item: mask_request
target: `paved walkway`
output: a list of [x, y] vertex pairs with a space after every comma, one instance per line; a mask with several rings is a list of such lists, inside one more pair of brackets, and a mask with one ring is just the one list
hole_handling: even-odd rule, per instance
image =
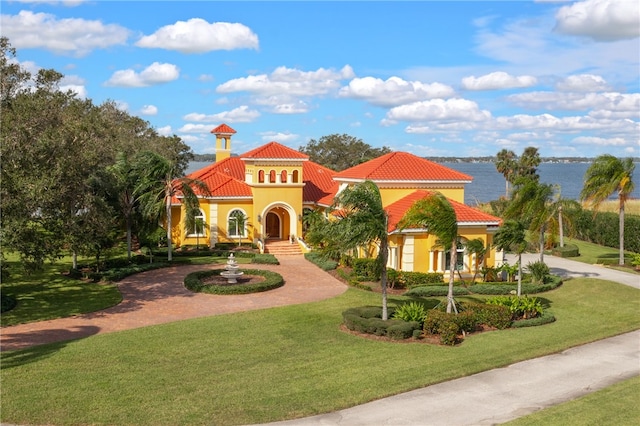
[[[561, 353], [526, 361], [372, 402], [340, 411], [307, 418], [275, 423], [279, 425], [420, 425], [487, 425], [501, 423], [578, 397], [640, 374], [640, 330], [570, 349]], [[322, 300], [339, 295], [346, 290], [345, 286], [299, 256], [280, 257], [281, 266], [250, 265], [254, 267], [272, 270], [284, 275], [286, 286], [265, 293], [237, 296], [219, 296], [194, 294], [183, 288], [182, 281], [186, 273], [206, 267], [200, 266], [184, 266], [147, 272], [122, 281], [119, 286], [125, 300], [119, 305], [100, 312], [69, 318], [3, 328], [0, 342], [3, 350], [12, 350], [44, 343], [85, 337], [91, 335], [198, 317]], [[590, 277], [616, 281], [640, 289], [640, 276], [554, 257], [546, 255], [545, 260], [553, 272], [568, 277]], [[536, 255], [524, 255], [523, 264], [537, 260]]]
[[271, 270], [282, 275], [285, 281], [285, 286], [266, 292], [243, 295], [216, 295], [193, 293], [184, 287], [183, 280], [188, 273], [198, 270], [220, 268], [225, 265], [199, 265], [179, 266], [154, 270], [134, 275], [119, 282], [118, 287], [123, 296], [123, 301], [116, 306], [97, 312], [70, 317], [0, 328], [0, 347], [2, 351], [15, 350], [37, 345], [86, 337], [91, 335], [118, 331], [194, 318], [318, 301], [334, 297], [346, 291], [346, 286], [299, 255], [295, 256], [283, 256], [279, 258], [280, 265], [261, 265], [257, 264], [239, 265], [243, 268]]

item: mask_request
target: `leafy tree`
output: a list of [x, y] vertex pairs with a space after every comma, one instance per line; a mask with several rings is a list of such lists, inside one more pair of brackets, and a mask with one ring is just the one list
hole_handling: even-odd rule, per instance
[[362, 140], [346, 134], [333, 134], [321, 137], [318, 141], [312, 139], [305, 145], [300, 147], [299, 151], [309, 156], [310, 160], [336, 171], [341, 171], [354, 166], [378, 157], [391, 151], [388, 147], [384, 146], [381, 148], [373, 148]]
[[514, 251], [518, 256], [518, 275], [517, 296], [521, 296], [522, 276], [522, 253], [526, 250], [525, 227], [521, 222], [516, 220], [506, 220], [497, 231], [493, 239], [494, 246], [499, 250]]
[[[164, 217], [166, 221], [166, 232], [168, 255], [168, 260], [172, 261], [172, 217], [171, 206], [172, 198], [176, 196], [182, 196], [181, 202], [187, 207], [185, 217], [187, 221], [194, 218], [196, 213], [199, 209], [199, 203], [196, 191], [206, 195], [208, 191], [206, 184], [200, 181], [180, 176], [180, 164], [171, 161], [153, 151], [142, 151], [136, 160], [136, 164], [140, 169], [142, 178], [134, 192], [139, 199], [142, 210], [149, 219], [159, 222]], [[195, 224], [187, 222], [185, 227], [190, 228]]]
[[386, 266], [388, 257], [388, 214], [384, 209], [379, 189], [373, 182], [368, 180], [347, 188], [337, 195], [334, 206], [339, 219], [334, 221], [326, 222], [322, 228], [326, 235], [324, 241], [331, 250], [337, 250], [342, 253], [364, 246], [374, 244], [378, 245], [377, 263], [380, 271], [382, 296], [382, 320], [388, 320], [387, 297], [387, 270]]
[[450, 313], [454, 310], [456, 310], [453, 296], [454, 278], [457, 259], [457, 239], [458, 228], [456, 215], [454, 209], [445, 196], [440, 193], [436, 193], [417, 201], [412, 205], [399, 222], [398, 227], [402, 229], [412, 226], [422, 226], [426, 228], [428, 232], [436, 236], [440, 244], [446, 248], [450, 247], [450, 266], [449, 283], [446, 312]]
[[584, 179], [584, 185], [580, 196], [582, 201], [589, 203], [596, 212], [602, 202], [606, 200], [613, 194], [617, 194], [619, 206], [619, 264], [624, 266], [624, 237], [625, 205], [634, 189], [634, 183], [632, 179], [635, 166], [632, 158], [619, 159], [609, 154], [605, 154], [597, 157], [586, 171]]

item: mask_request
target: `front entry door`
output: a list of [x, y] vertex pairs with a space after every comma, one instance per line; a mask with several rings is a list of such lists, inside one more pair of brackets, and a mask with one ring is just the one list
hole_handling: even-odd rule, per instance
[[277, 239], [281, 239], [280, 230], [280, 219], [277, 214], [273, 213], [274, 212], [269, 212], [266, 216], [266, 233], [268, 236], [268, 238]]

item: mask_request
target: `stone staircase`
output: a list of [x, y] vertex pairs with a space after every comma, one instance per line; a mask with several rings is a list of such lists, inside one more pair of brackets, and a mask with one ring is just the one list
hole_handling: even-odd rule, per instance
[[275, 256], [290, 255], [301, 255], [302, 253], [300, 246], [297, 242], [291, 244], [289, 240], [267, 240], [265, 246], [265, 253], [269, 253]]

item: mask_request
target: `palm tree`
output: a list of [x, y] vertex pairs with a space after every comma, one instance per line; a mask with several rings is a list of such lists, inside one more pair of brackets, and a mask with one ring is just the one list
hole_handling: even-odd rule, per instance
[[609, 198], [612, 194], [617, 193], [619, 204], [619, 264], [624, 266], [624, 215], [625, 205], [634, 189], [634, 184], [632, 178], [635, 166], [631, 158], [619, 159], [609, 154], [605, 154], [597, 157], [589, 167], [585, 174], [583, 187], [580, 198], [590, 204], [596, 212], [601, 203]]
[[522, 272], [522, 263], [521, 254], [526, 250], [525, 227], [520, 221], [512, 220], [506, 220], [493, 237], [493, 244], [497, 249], [502, 250], [515, 251], [518, 256], [518, 275], [517, 296], [521, 296]]
[[517, 167], [516, 155], [512, 150], [502, 149], [497, 155], [495, 165], [498, 172], [502, 174], [505, 178], [505, 197], [509, 198], [509, 182], [511, 181], [512, 177], [515, 172]]
[[483, 239], [478, 238], [467, 241], [466, 246], [467, 251], [471, 256], [475, 255], [474, 270], [474, 274], [472, 279], [472, 283], [474, 283], [478, 273], [479, 267], [484, 261], [484, 257], [487, 252], [487, 248], [485, 248]]
[[[153, 220], [160, 221], [162, 217], [166, 217], [166, 232], [168, 255], [168, 260], [172, 261], [172, 222], [171, 201], [174, 196], [182, 196], [181, 202], [185, 205], [186, 211], [185, 217], [187, 221], [194, 220], [195, 214], [199, 209], [199, 203], [195, 189], [204, 194], [208, 194], [208, 189], [205, 183], [185, 177], [178, 176], [178, 165], [158, 154], [150, 151], [143, 151], [140, 155], [136, 163], [144, 172], [143, 177], [134, 192], [139, 198], [143, 211], [147, 217]], [[186, 228], [192, 227], [194, 223], [187, 223]]]
[[388, 257], [388, 213], [384, 210], [379, 189], [374, 182], [368, 180], [347, 188], [338, 194], [334, 203], [338, 220], [327, 223], [323, 228], [325, 235], [334, 247], [338, 247], [342, 252], [373, 244], [379, 244], [377, 260], [381, 275], [382, 305], [382, 320], [388, 320], [387, 297], [387, 270], [386, 266]]
[[136, 168], [130, 163], [126, 154], [121, 152], [116, 155], [116, 160], [114, 164], [107, 169], [114, 181], [116, 201], [125, 222], [127, 247], [127, 258], [131, 260], [132, 244], [132, 224], [135, 208], [137, 204], [137, 198], [134, 194], [137, 179], [136, 172]]
[[445, 196], [440, 193], [434, 193], [414, 203], [405, 214], [398, 224], [398, 229], [403, 229], [408, 227], [421, 226], [427, 229], [428, 232], [437, 237], [439, 243], [445, 247], [450, 247], [450, 270], [446, 312], [450, 313], [454, 310], [456, 310], [453, 296], [454, 278], [457, 259], [457, 239], [458, 227], [455, 211]]
[[529, 230], [539, 234], [538, 238], [540, 258], [540, 262], [544, 261], [544, 238], [546, 227], [550, 217], [554, 214], [549, 207], [554, 192], [552, 185], [539, 183], [536, 179], [522, 177], [517, 180], [514, 188], [512, 200], [505, 212], [505, 217], [509, 219], [517, 219], [529, 223]]
[[571, 235], [574, 231], [573, 219], [581, 208], [580, 204], [574, 200], [562, 198], [561, 195], [559, 186], [557, 186], [558, 190], [555, 199], [549, 206], [550, 215], [549, 222], [550, 231], [555, 235], [556, 231], [559, 235], [559, 243], [560, 247], [564, 247], [564, 231], [566, 227]]

